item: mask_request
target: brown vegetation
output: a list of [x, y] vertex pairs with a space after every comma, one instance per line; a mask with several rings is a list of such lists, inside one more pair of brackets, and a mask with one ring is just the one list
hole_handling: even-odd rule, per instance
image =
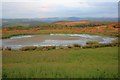
[[[91, 22], [56, 22], [58, 23], [50, 24], [46, 24], [32, 28], [24, 28], [20, 29], [22, 28], [12, 27], [8, 27], [2, 28], [2, 38], [8, 38], [12, 36], [20, 35], [31, 34], [44, 34], [57, 33], [61, 33], [65, 34], [70, 33], [70, 34], [75, 33], [80, 34], [78, 33], [83, 33], [96, 34], [100, 34], [105, 35], [114, 36], [118, 37], [119, 36], [119, 32], [118, 31], [120, 28], [117, 22], [97, 22], [93, 24], [93, 22], [89, 23]], [[75, 24], [71, 26], [69, 24]], [[62, 25], [57, 25], [59, 24], [64, 24]], [[79, 23], [79, 25], [75, 25], [77, 24]], [[84, 25], [80, 25], [82, 24], [84, 23]]]
[[67, 25], [72, 25], [85, 24], [89, 24], [91, 22], [87, 21], [81, 21], [77, 22], [71, 21], [65, 21], [67, 22], [63, 21], [57, 21], [59, 22], [54, 22], [54, 24], [58, 24]]

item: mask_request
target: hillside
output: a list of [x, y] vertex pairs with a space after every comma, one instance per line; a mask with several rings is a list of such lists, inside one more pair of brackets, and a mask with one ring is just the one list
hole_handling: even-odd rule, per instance
[[9, 27], [18, 26], [29, 27], [33, 27], [40, 24], [44, 24], [46, 22], [38, 21], [16, 21], [18, 22], [14, 21], [2, 21], [2, 26], [5, 27]]
[[68, 25], [72, 25], [85, 24], [90, 24], [90, 21], [75, 21], [77, 22], [73, 21], [59, 21], [52, 23], [55, 24], [59, 24]]

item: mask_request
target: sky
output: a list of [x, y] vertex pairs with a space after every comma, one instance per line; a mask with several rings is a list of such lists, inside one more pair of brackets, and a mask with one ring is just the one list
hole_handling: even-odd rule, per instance
[[118, 17], [118, 0], [11, 0], [13, 1], [9, 0], [6, 0], [2, 1], [2, 18], [42, 18], [59, 17], [80, 17], [84, 18], [89, 17], [110, 17], [115, 18], [113, 17]]

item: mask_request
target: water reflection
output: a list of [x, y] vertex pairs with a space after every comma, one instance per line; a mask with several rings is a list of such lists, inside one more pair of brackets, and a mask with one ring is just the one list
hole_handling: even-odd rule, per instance
[[0, 44], [4, 47], [8, 47], [6, 46], [13, 48], [20, 48], [26, 46], [65, 46], [69, 45], [78, 44], [85, 45], [87, 41], [96, 41], [100, 43], [110, 43], [111, 41], [116, 39], [117, 38], [112, 38], [100, 36], [95, 35], [81, 34], [48, 34], [46, 35], [30, 35], [22, 36], [10, 37], [12, 38], [2, 40], [2, 44]]

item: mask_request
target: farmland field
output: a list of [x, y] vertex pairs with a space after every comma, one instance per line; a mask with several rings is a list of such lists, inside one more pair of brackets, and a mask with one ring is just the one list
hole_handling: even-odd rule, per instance
[[118, 77], [118, 47], [108, 47], [104, 48], [88, 49], [73, 48], [71, 49], [57, 49], [45, 51], [36, 50], [32, 51], [25, 51], [15, 50], [9, 51], [5, 50], [2, 52], [3, 62], [3, 68], [2, 77], [5, 78], [114, 78]]

